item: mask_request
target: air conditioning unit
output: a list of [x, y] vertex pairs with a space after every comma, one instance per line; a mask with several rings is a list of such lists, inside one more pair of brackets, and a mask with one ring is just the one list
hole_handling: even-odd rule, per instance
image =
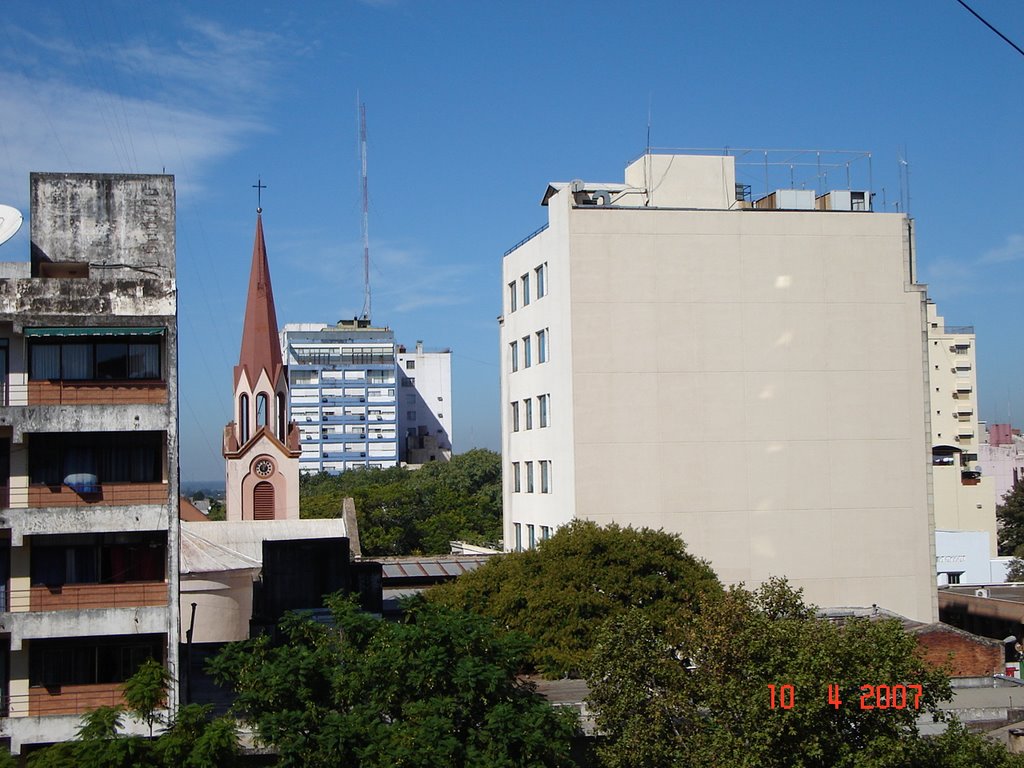
[[990, 598], [990, 593], [989, 589], [985, 588], [980, 588], [975, 590], [975, 596], [981, 598]]

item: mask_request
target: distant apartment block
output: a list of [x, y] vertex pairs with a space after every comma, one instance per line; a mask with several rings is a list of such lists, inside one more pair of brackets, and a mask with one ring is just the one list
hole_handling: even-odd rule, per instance
[[[122, 683], [148, 658], [165, 663], [173, 681], [178, 679], [178, 470], [175, 245], [175, 198], [173, 177], [164, 175], [31, 174], [31, 261], [0, 264], [0, 523], [0, 687], [0, 729], [16, 754], [24, 746], [72, 739], [81, 713], [98, 706], [120, 703]], [[166, 704], [177, 704], [176, 682]]]
[[344, 320], [336, 324], [286, 324], [280, 336], [290, 376], [290, 417], [299, 426], [300, 472], [337, 472], [360, 467], [389, 467], [403, 462], [415, 464], [450, 458], [451, 384], [450, 352], [424, 352], [420, 343], [412, 353], [396, 343], [391, 329], [373, 326], [366, 320]]
[[402, 346], [398, 346], [397, 363], [399, 384], [398, 403], [398, 432], [400, 439], [400, 459], [402, 463], [415, 467], [433, 461], [446, 461], [451, 459], [452, 444], [451, 350], [425, 351], [421, 341], [417, 341], [415, 348], [411, 352]]
[[1019, 430], [1007, 423], [990, 425], [982, 434], [982, 441], [979, 447], [979, 464], [985, 476], [992, 480], [994, 487], [994, 496], [997, 504], [1001, 504], [1006, 494], [1010, 492], [1017, 483], [1024, 481], [1024, 441]]
[[708, 559], [724, 582], [753, 585], [782, 574], [820, 606], [879, 605], [921, 622], [937, 620], [931, 499], [926, 292], [916, 281], [912, 222], [903, 214], [874, 212], [868, 187], [851, 184], [841, 162], [810, 182], [817, 190], [791, 186], [792, 159], [783, 182], [755, 197], [748, 182], [768, 173], [769, 155], [749, 155], [647, 154], [626, 167], [625, 183], [575, 181], [549, 184], [543, 198], [548, 223], [503, 256], [500, 330], [505, 549], [531, 548], [574, 517], [678, 532], [694, 554]]
[[[930, 409], [935, 526], [937, 531], [976, 531], [987, 533], [991, 557], [997, 554], [994, 481], [982, 472], [979, 463], [979, 433], [975, 341], [974, 327], [946, 325], [933, 303], [927, 305]], [[956, 583], [960, 575], [955, 568], [942, 571], [952, 583]]]

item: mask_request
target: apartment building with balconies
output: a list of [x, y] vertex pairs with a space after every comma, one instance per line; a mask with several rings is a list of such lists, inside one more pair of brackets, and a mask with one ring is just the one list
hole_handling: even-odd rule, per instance
[[289, 417], [299, 428], [301, 454], [299, 468], [302, 473], [330, 472], [335, 474], [348, 469], [395, 466], [399, 462], [396, 347], [393, 331], [385, 327], [375, 327], [366, 319], [341, 320], [335, 325], [315, 324], [286, 324], [281, 334], [282, 347], [289, 374]]
[[[972, 326], [948, 326], [930, 301], [927, 305], [930, 410], [935, 526], [939, 531], [979, 531], [988, 534], [990, 557], [997, 556], [996, 498], [993, 478], [984, 474], [979, 463], [981, 440], [978, 411], [975, 332]], [[948, 583], [958, 583], [959, 573], [955, 567], [943, 567], [939, 570]]]
[[529, 548], [575, 517], [680, 533], [693, 554], [708, 559], [724, 582], [753, 584], [784, 575], [818, 606], [878, 605], [924, 623], [937, 620], [931, 478], [925, 285], [917, 284], [913, 222], [904, 214], [873, 210], [869, 156], [862, 153], [739, 151], [647, 153], [626, 167], [624, 182], [551, 182], [542, 197], [547, 222], [503, 255], [500, 323], [504, 540], [506, 550]]
[[[31, 253], [28, 260], [0, 263], [0, 586], [0, 702], [0, 737], [9, 739], [12, 749], [73, 738], [84, 710], [121, 701], [121, 684], [148, 658], [163, 662], [174, 680], [178, 669], [178, 530], [176, 508], [178, 476], [174, 177], [161, 175], [31, 174]], [[178, 698], [175, 684], [166, 703], [173, 708]]]

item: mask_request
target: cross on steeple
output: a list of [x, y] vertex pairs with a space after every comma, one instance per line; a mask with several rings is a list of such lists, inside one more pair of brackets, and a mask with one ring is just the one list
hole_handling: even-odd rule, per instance
[[262, 213], [261, 200], [261, 195], [262, 189], [266, 189], [268, 187], [266, 185], [262, 185], [261, 179], [259, 176], [257, 185], [252, 185], [252, 187], [257, 189], [258, 198], [258, 202], [257, 213], [260, 214]]

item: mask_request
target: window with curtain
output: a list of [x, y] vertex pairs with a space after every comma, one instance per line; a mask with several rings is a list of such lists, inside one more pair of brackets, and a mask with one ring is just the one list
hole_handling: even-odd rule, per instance
[[139, 432], [128, 434], [102, 433], [54, 434], [40, 433], [32, 434], [29, 445], [29, 476], [32, 484], [60, 485], [69, 475], [84, 474], [95, 475], [99, 482], [163, 482], [162, 464], [164, 432]]
[[29, 342], [29, 378], [33, 380], [60, 380], [77, 381], [100, 380], [161, 380], [161, 343], [156, 341], [130, 341], [126, 339], [97, 341], [76, 339], [56, 343], [50, 340]]

